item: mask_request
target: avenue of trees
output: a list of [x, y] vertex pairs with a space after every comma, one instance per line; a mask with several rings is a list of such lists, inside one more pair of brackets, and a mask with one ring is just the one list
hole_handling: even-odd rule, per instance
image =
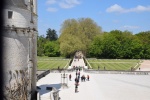
[[150, 57], [150, 31], [142, 32], [135, 34], [131, 32], [127, 31], [113, 30], [109, 32], [102, 32], [102, 31], [101, 27], [96, 24], [92, 19], [88, 18], [82, 18], [78, 19], [69, 19], [64, 21], [60, 30], [60, 34], [59, 38], [54, 29], [53, 30], [49, 28], [47, 31], [46, 37], [42, 36], [38, 36], [38, 42], [37, 49], [38, 56], [45, 56], [54, 57], [58, 56], [71, 57], [73, 56], [75, 52], [81, 50], [84, 54], [87, 57], [108, 58], [117, 59], [115, 58], [122, 59], [149, 59]]

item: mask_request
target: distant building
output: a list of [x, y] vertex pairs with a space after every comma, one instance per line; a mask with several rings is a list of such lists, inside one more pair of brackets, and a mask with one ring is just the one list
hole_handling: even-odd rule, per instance
[[[37, 0], [5, 0], [4, 16], [3, 43], [3, 51], [4, 51], [3, 55], [4, 71], [4, 86], [8, 86], [9, 85], [10, 77], [11, 79], [10, 70], [12, 73], [16, 73], [16, 69], [17, 71], [22, 70], [27, 70], [27, 75], [30, 80], [28, 85], [29, 87], [29, 89], [28, 89], [31, 94], [32, 98], [35, 96], [36, 86], [36, 77], [37, 57]], [[12, 80], [12, 84], [15, 79], [13, 76]], [[20, 78], [22, 76], [19, 76], [19, 80]], [[5, 87], [4, 90], [5, 92]]]

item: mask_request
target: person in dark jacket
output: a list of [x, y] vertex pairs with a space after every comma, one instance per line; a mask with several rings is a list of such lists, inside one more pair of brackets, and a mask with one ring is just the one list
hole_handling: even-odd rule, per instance
[[70, 82], [71, 81], [71, 77], [72, 77], [70, 73], [69, 78]]

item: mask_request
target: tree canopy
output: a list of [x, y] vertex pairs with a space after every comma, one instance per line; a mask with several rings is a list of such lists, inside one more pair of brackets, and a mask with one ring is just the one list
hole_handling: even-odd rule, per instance
[[87, 52], [87, 49], [90, 43], [94, 38], [96, 36], [102, 33], [101, 29], [102, 28], [98, 26], [92, 19], [88, 18], [82, 18], [77, 20], [75, 19], [70, 19], [66, 20], [63, 22], [61, 30], [60, 29], [61, 34], [59, 38], [60, 45], [60, 49], [61, 53], [65, 56], [71, 56], [75, 51], [82, 50], [83, 52]]
[[[145, 58], [149, 58], [150, 52], [149, 53], [150, 46], [147, 44], [142, 43], [142, 38], [139, 38], [141, 33], [134, 35], [130, 32], [129, 31], [125, 31], [123, 32], [119, 30], [114, 30], [108, 33], [104, 33], [103, 35], [95, 37], [96, 38], [92, 41], [90, 46], [88, 52], [89, 57], [106, 58], [119, 58], [136, 59]], [[149, 37], [145, 37], [147, 41], [148, 39], [150, 39]], [[145, 45], [147, 46], [144, 46]]]
[[59, 39], [58, 36], [55, 30], [49, 28], [47, 31], [46, 37], [42, 36], [38, 36], [37, 50], [38, 56], [48, 56], [52, 57], [57, 56], [71, 57], [74, 56], [75, 52], [81, 50], [84, 54], [85, 56], [90, 57], [105, 58], [118, 59], [116, 58], [123, 59], [150, 59], [150, 31], [142, 32], [136, 33], [138, 34], [133, 34], [132, 32], [128, 31], [113, 30], [109, 32], [102, 32], [102, 31], [101, 27], [96, 24], [92, 19], [88, 18], [81, 18], [79, 19], [68, 19], [63, 22], [60, 31], [61, 35], [60, 33]]
[[60, 48], [58, 40], [57, 42], [58, 37], [55, 30], [54, 29], [52, 30], [49, 28], [47, 32], [46, 37], [42, 36], [44, 35], [38, 36], [37, 43], [37, 55], [40, 56], [46, 56], [53, 57], [60, 56], [60, 51], [59, 47]]
[[54, 29], [50, 29], [50, 27], [47, 31], [46, 38], [47, 39], [51, 41], [54, 41], [58, 39], [58, 35], [57, 35], [55, 30]]

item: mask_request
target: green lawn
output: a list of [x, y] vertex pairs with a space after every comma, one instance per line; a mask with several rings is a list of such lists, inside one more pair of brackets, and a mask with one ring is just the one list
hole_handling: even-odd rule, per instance
[[66, 65], [66, 69], [68, 66], [68, 62], [69, 64], [70, 59], [66, 59], [62, 57], [47, 57], [43, 56], [45, 57], [37, 57], [38, 61], [38, 70], [44, 70], [53, 69], [57, 69], [59, 65], [60, 68], [64, 68]]
[[139, 64], [140, 60], [132, 59], [134, 60], [127, 59], [129, 60], [120, 59], [122, 60], [118, 59], [87, 59], [87, 60], [93, 69], [98, 69], [98, 65], [100, 68], [100, 70], [104, 70], [104, 65], [105, 67], [105, 69], [108, 70], [131, 70], [131, 67], [136, 68], [140, 65]]

